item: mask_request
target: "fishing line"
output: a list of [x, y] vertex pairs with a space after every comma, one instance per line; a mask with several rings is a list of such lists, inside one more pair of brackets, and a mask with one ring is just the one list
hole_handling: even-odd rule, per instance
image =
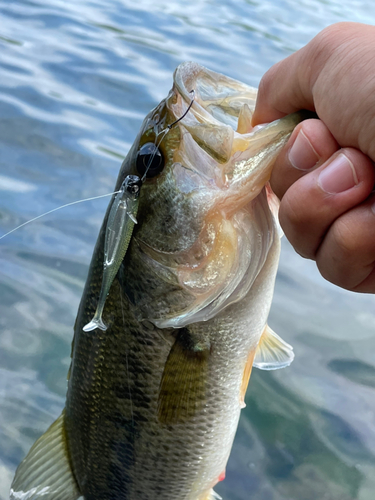
[[[180, 117], [176, 120], [170, 124], [157, 135], [155, 139], [155, 146], [156, 146], [154, 151], [148, 162], [145, 172], [141, 179], [142, 184], [145, 179], [148, 171], [158, 150], [161, 143], [165, 136], [171, 129], [171, 128], [184, 118], [190, 110], [193, 104], [195, 97], [195, 91], [194, 89], [189, 92], [189, 94], [192, 94], [192, 99], [188, 107], [181, 117]], [[159, 141], [160, 142], [157, 142], [158, 138], [161, 134], [163, 134]]]
[[30, 223], [47, 215], [63, 208], [87, 201], [90, 201], [109, 196], [119, 193], [119, 191], [116, 191], [102, 195], [97, 196], [79, 200], [62, 205], [33, 218], [32, 219], [25, 222], [14, 228], [10, 231], [1, 236], [0, 235], [0, 240], [17, 230], [22, 227]]
[[185, 117], [190, 110], [193, 104], [195, 97], [195, 91], [194, 89], [190, 91], [189, 94], [192, 94], [192, 99], [188, 107], [183, 115], [174, 122], [166, 127], [169, 130], [176, 124]]
[[[144, 180], [161, 143], [165, 136], [171, 129], [175, 125], [185, 117], [190, 110], [193, 104], [195, 97], [195, 90], [191, 90], [188, 94], [192, 94], [192, 99], [188, 107], [181, 117], [176, 120], [170, 124], [156, 136], [155, 141], [155, 149], [149, 161], [144, 174], [141, 179], [142, 184]], [[14, 228], [0, 237], [0, 240], [4, 238], [10, 234], [32, 222], [61, 209], [80, 203], [94, 200], [117, 194], [121, 191], [114, 191], [106, 194], [88, 198], [71, 202], [55, 208], [31, 219], [25, 222]], [[157, 140], [161, 134], [162, 135], [158, 143]]]

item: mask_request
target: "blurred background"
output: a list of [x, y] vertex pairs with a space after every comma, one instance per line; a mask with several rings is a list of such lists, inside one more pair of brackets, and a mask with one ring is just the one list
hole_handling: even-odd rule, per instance
[[[356, 21], [375, 24], [375, 8], [372, 0], [175, 0], [106, 0], [0, 1], [0, 234], [54, 207], [79, 199], [111, 192], [121, 164], [146, 114], [168, 94], [176, 65], [190, 59], [256, 87], [263, 73], [273, 64], [301, 47], [324, 27], [338, 21]], [[227, 500], [374, 500], [375, 484], [375, 297], [344, 292], [321, 279], [312, 262], [302, 260], [284, 239], [270, 326], [295, 348], [296, 359], [289, 368], [269, 373], [254, 370], [225, 479], [216, 489]], [[0, 500], [6, 500], [15, 469], [37, 437], [44, 432], [64, 407], [73, 325], [96, 238], [109, 198], [70, 207], [30, 224], [0, 241]]]

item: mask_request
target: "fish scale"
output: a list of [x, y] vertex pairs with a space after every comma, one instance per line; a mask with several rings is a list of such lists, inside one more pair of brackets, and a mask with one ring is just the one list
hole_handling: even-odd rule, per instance
[[[106, 364], [94, 369], [95, 374], [100, 371], [99, 380], [90, 382], [88, 393], [82, 391], [81, 379], [88, 376], [87, 352], [92, 352], [93, 335], [82, 335], [76, 340], [73, 358], [82, 361], [78, 366], [74, 363], [71, 378], [72, 382], [69, 389], [67, 410], [68, 433], [75, 436], [70, 448], [73, 463], [77, 463], [75, 444], [77, 435], [87, 436], [88, 427], [84, 424], [79, 431], [77, 423], [90, 421], [90, 427], [95, 427], [95, 445], [91, 447], [93, 455], [81, 457], [82, 466], [74, 466], [75, 477], [86, 477], [92, 462], [98, 464], [99, 476], [91, 474], [90, 482], [78, 485], [87, 499], [101, 498], [111, 492], [111, 498], [142, 499], [195, 499], [200, 497], [185, 495], [200, 475], [203, 464], [208, 468], [218, 468], [211, 476], [219, 477], [234, 435], [239, 415], [238, 390], [232, 393], [226, 381], [230, 379], [233, 386], [239, 386], [244, 369], [237, 361], [242, 358], [241, 347], [245, 349], [246, 334], [233, 336], [233, 323], [238, 324], [238, 305], [233, 305], [233, 313], [225, 311], [224, 320], [216, 318], [210, 323], [203, 322], [192, 325], [192, 329], [203, 330], [206, 336], [211, 337], [214, 347], [211, 358], [207, 387], [208, 398], [203, 409], [188, 422], [173, 426], [161, 426], [156, 417], [160, 382], [171, 346], [166, 340], [171, 334], [158, 329], [150, 330], [145, 328], [132, 316], [130, 304], [126, 300], [114, 307], [117, 317], [113, 318], [113, 325], [109, 331], [98, 335], [95, 353], [105, 352]], [[107, 300], [108, 307], [115, 303], [121, 295], [118, 289], [120, 285], [118, 279]], [[82, 401], [96, 401], [91, 392], [100, 395], [100, 406], [82, 405]], [[119, 386], [125, 394], [128, 388], [131, 397], [121, 398], [112, 397]], [[90, 283], [101, 279], [101, 266], [96, 266], [96, 276], [89, 276]], [[84, 310], [83, 318], [78, 317], [76, 329], [85, 323], [88, 311]], [[90, 419], [91, 414], [97, 415], [101, 422], [95, 425]], [[127, 358], [128, 370], [117, 370], [120, 365], [124, 368], [124, 358]], [[111, 442], [120, 452], [109, 458], [113, 452]], [[168, 449], [167, 453], [158, 451], [163, 444]], [[226, 441], [228, 445], [218, 449], [217, 444]], [[196, 488], [199, 494], [204, 494], [204, 489], [198, 490], [199, 480]], [[121, 420], [113, 422], [114, 417], [119, 415]], [[252, 301], [253, 307], [258, 308], [256, 302]], [[217, 380], [224, 382], [218, 385]]]

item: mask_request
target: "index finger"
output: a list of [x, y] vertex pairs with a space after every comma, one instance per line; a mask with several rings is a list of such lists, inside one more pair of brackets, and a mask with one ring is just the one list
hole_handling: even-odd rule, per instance
[[[353, 83], [362, 84], [363, 76], [353, 70], [352, 65], [360, 56], [366, 46], [368, 37], [373, 38], [374, 28], [356, 23], [337, 23], [326, 28], [317, 35], [305, 46], [290, 56], [271, 67], [265, 74], [260, 82], [256, 106], [252, 121], [253, 125], [272, 121], [292, 112], [302, 109], [306, 109], [317, 112], [319, 118], [330, 120], [330, 111], [332, 107], [342, 108], [348, 93], [353, 93]], [[354, 74], [352, 85], [341, 85], [350, 68]], [[337, 90], [339, 84], [341, 91]]]
[[261, 80], [259, 86], [255, 110], [252, 119], [253, 126], [263, 123], [267, 123], [280, 118], [288, 114], [302, 109], [315, 110], [312, 93], [308, 89], [305, 82], [306, 78], [300, 78], [299, 74], [301, 70], [300, 66], [301, 52], [306, 52], [305, 47], [271, 67], [265, 74]]

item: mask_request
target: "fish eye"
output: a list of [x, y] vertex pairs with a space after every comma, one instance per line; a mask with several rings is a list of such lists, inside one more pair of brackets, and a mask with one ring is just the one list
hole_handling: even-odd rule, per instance
[[150, 142], [143, 145], [140, 149], [137, 154], [136, 161], [136, 167], [138, 172], [141, 177], [146, 173], [146, 178], [151, 178], [159, 174], [163, 170], [164, 166], [164, 159], [162, 154], [158, 147], [153, 143]]

